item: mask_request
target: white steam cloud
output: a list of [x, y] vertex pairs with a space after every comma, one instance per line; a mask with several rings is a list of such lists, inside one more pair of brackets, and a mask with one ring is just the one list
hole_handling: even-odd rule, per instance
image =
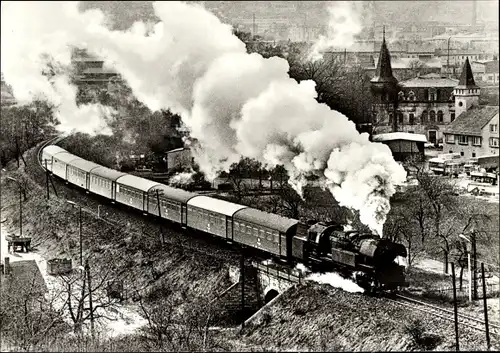
[[[73, 34], [79, 32], [78, 28], [82, 23], [94, 21], [95, 15], [90, 13], [81, 16], [82, 22], [75, 24], [69, 16], [60, 16], [62, 11], [69, 8], [67, 4], [56, 2], [1, 2], [1, 57], [0, 64], [5, 80], [12, 88], [15, 99], [20, 104], [26, 104], [36, 99], [45, 99], [56, 106], [58, 111], [56, 116], [60, 122], [59, 129], [64, 132], [75, 130], [92, 134], [96, 131], [105, 134], [111, 133], [103, 117], [109, 115], [111, 109], [94, 104], [77, 106], [76, 101], [77, 88], [69, 82], [69, 74], [71, 59], [71, 45], [74, 40]], [[41, 74], [52, 69], [54, 76], [50, 78]]]
[[353, 45], [355, 36], [361, 32], [362, 28], [362, 24], [361, 9], [363, 5], [362, 2], [342, 1], [334, 1], [328, 8], [329, 16], [329, 20], [327, 28], [327, 35], [321, 35], [313, 46], [309, 55], [309, 60], [315, 61], [323, 58], [322, 51], [329, 49], [333, 49], [337, 48], [344, 49], [348, 48]]
[[301, 272], [305, 276], [305, 280], [313, 281], [322, 284], [328, 284], [335, 288], [339, 288], [345, 291], [353, 293], [363, 293], [364, 289], [357, 285], [353, 280], [344, 278], [337, 273], [333, 272], [321, 273], [314, 273], [310, 271], [311, 270], [301, 263], [298, 263], [295, 268]]
[[[406, 177], [404, 169], [395, 162], [387, 145], [369, 142], [367, 134], [358, 134], [354, 124], [343, 115], [316, 101], [315, 83], [311, 81], [296, 82], [288, 76], [289, 65], [286, 60], [276, 57], [266, 59], [257, 53], [247, 54], [245, 46], [232, 32], [231, 27], [220, 22], [218, 18], [200, 6], [178, 2], [154, 2], [155, 13], [160, 20], [152, 29], [138, 22], [129, 31], [111, 31], [106, 27], [103, 14], [98, 11], [78, 13], [77, 3], [53, 4], [41, 2], [29, 4], [31, 27], [39, 29], [30, 33], [30, 42], [39, 52], [48, 51], [53, 56], [68, 53], [61, 43], [72, 43], [104, 58], [118, 71], [131, 87], [136, 97], [153, 110], [164, 108], [180, 114], [197, 146], [192, 151], [202, 171], [211, 179], [242, 157], [252, 157], [269, 167], [281, 164], [288, 170], [291, 185], [300, 193], [306, 184], [306, 176], [315, 174], [342, 205], [359, 210], [362, 221], [379, 234], [389, 209], [389, 199], [395, 191], [394, 185], [402, 183]], [[2, 50], [4, 40], [3, 19], [9, 17], [25, 25], [22, 13], [13, 16], [2, 8]], [[61, 40], [53, 39], [54, 45], [41, 46], [44, 39], [49, 40], [52, 36]], [[31, 68], [29, 75], [36, 76], [38, 67], [26, 66]], [[50, 87], [46, 84], [38, 90], [52, 92]], [[15, 77], [22, 81], [20, 74]]]
[[169, 185], [170, 185], [174, 187], [184, 187], [190, 184], [194, 181], [193, 179], [194, 171], [190, 172], [181, 172], [176, 174], [169, 179]]

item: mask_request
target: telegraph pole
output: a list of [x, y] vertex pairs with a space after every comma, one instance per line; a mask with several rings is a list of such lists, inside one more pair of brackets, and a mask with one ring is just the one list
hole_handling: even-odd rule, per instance
[[476, 233], [474, 229], [471, 235], [472, 244], [473, 256], [473, 272], [474, 292], [474, 300], [478, 300], [477, 276], [477, 258], [476, 237]]
[[[245, 305], [245, 265], [244, 267], [245, 260], [244, 249], [245, 248], [241, 247], [240, 269], [241, 287], [241, 303], [242, 317], [244, 317]], [[242, 330], [244, 327], [245, 322], [243, 320], [242, 325]]]
[[47, 199], [48, 201], [50, 198], [50, 196], [49, 191], [50, 193], [49, 184], [49, 177], [47, 165], [47, 159], [44, 159], [45, 168], [46, 180]]
[[94, 316], [93, 309], [92, 294], [91, 281], [91, 277], [88, 259], [86, 259], [85, 264], [85, 271], [87, 276], [89, 295], [89, 306], [90, 312], [91, 328], [91, 332], [93, 339], [94, 337]]
[[486, 289], [485, 276], [484, 263], [481, 263], [482, 280], [483, 298], [484, 309], [485, 327], [486, 336], [487, 344], [487, 349], [490, 350], [491, 346], [489, 331], [489, 328], [487, 306]]
[[454, 312], [455, 329], [456, 343], [456, 351], [459, 351], [459, 342], [458, 321], [458, 314], [457, 303], [456, 292], [455, 273], [455, 269], [453, 261], [451, 264], [452, 274], [453, 292]]
[[80, 204], [79, 206], [79, 233], [80, 251], [80, 265], [84, 264], [83, 263], [83, 259], [82, 240], [82, 208]]

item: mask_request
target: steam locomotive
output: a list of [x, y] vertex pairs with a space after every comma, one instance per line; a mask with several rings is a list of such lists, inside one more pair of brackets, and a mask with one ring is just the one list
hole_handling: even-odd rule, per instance
[[391, 290], [406, 286], [404, 268], [395, 263], [396, 256], [407, 257], [406, 249], [403, 245], [394, 243], [374, 235], [352, 231], [343, 231], [341, 225], [333, 223], [313, 222], [305, 223], [245, 206], [167, 186], [159, 183], [104, 167], [76, 156], [55, 145], [49, 145], [42, 150], [42, 164], [54, 175], [71, 184], [107, 199], [114, 203], [119, 203], [195, 231], [221, 238], [231, 243], [250, 248], [289, 265], [302, 263], [314, 270], [326, 270], [335, 269], [346, 277], [352, 278], [363, 288], [370, 291]]

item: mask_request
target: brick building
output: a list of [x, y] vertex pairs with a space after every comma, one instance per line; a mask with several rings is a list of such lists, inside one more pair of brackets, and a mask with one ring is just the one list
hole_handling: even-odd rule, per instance
[[475, 84], [469, 60], [465, 60], [460, 78], [457, 80], [432, 73], [400, 82], [394, 77], [391, 62], [391, 57], [384, 38], [381, 48], [375, 76], [371, 81], [371, 88], [374, 100], [372, 107], [372, 128], [374, 134], [393, 132], [402, 132], [424, 134], [429, 142], [437, 144], [443, 141], [443, 132], [447, 126], [453, 122], [458, 115], [474, 106], [479, 104], [480, 88]]

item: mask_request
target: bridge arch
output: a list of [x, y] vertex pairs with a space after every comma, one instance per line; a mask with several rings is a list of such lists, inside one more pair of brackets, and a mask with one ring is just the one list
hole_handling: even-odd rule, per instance
[[270, 301], [279, 295], [279, 294], [278, 290], [277, 290], [273, 288], [267, 290], [264, 296], [264, 300], [265, 304], [269, 303]]

